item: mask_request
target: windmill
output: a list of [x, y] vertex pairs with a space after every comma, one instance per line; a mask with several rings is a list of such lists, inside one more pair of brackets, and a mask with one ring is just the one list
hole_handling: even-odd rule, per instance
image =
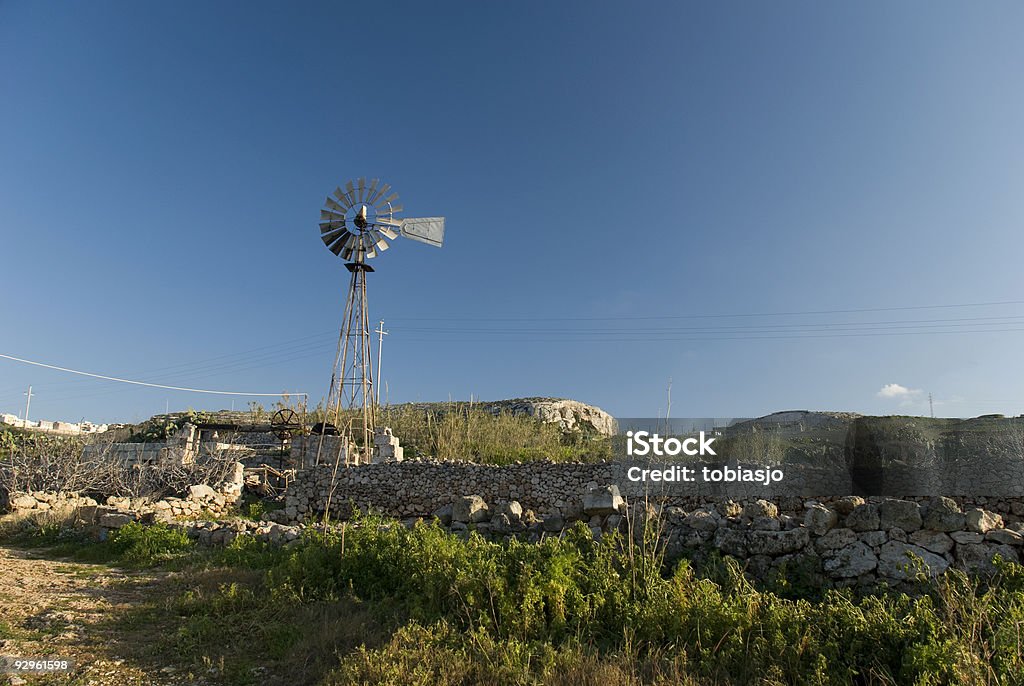
[[[361, 422], [363, 449], [362, 461], [370, 462], [375, 418], [374, 385], [370, 344], [370, 324], [367, 301], [366, 274], [375, 270], [366, 262], [389, 249], [389, 241], [402, 236], [437, 247], [442, 247], [445, 221], [443, 217], [399, 218], [403, 208], [391, 186], [377, 179], [359, 178], [335, 189], [326, 199], [320, 215], [321, 240], [333, 254], [343, 259], [350, 274], [349, 285], [327, 403], [328, 411], [334, 412], [334, 425], [339, 428], [342, 409], [357, 410], [357, 422]], [[346, 450], [346, 463], [350, 460]]]

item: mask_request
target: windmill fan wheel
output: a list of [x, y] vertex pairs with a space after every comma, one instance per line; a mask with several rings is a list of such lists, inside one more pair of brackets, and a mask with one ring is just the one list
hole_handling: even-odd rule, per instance
[[282, 441], [290, 437], [295, 429], [299, 427], [299, 416], [295, 411], [288, 408], [284, 408], [276, 411], [271, 418], [271, 430]]

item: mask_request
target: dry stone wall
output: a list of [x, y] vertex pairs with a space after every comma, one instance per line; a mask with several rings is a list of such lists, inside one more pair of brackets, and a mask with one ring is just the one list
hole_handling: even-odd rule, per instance
[[[463, 495], [476, 494], [488, 502], [516, 501], [540, 514], [559, 514], [565, 517], [579, 516], [588, 489], [615, 483], [623, 496], [633, 501], [653, 500], [666, 506], [676, 506], [688, 509], [725, 502], [730, 496], [710, 492], [698, 494], [680, 494], [678, 489], [663, 491], [655, 485], [625, 481], [619, 465], [612, 463], [568, 463], [534, 462], [501, 466], [448, 461], [407, 460], [403, 462], [341, 467], [335, 472], [332, 466], [323, 465], [299, 471], [288, 490], [285, 511], [290, 519], [302, 520], [321, 514], [330, 493], [334, 516], [349, 516], [354, 508], [363, 511], [370, 509], [393, 517], [427, 516]], [[1012, 497], [953, 497], [962, 506], [978, 505], [1003, 515], [1024, 516], [1024, 499]], [[775, 500], [784, 512], [801, 514], [804, 502], [811, 498], [828, 502], [837, 499], [818, 497], [811, 491], [780, 498], [769, 497], [766, 493], [755, 493], [748, 497]], [[913, 496], [910, 500], [928, 502], [928, 496]]]
[[79, 510], [88, 520], [95, 520], [103, 527], [114, 528], [130, 521], [169, 521], [183, 518], [203, 516], [218, 516], [227, 514], [241, 497], [244, 485], [244, 467], [238, 462], [231, 475], [223, 482], [215, 485], [201, 484], [192, 485], [179, 497], [171, 496], [159, 498], [109, 496], [105, 497], [74, 492], [15, 492], [7, 495], [4, 509], [13, 514], [26, 514], [35, 512]]
[[613, 482], [613, 466], [608, 463], [562, 463], [534, 462], [502, 466], [467, 463], [412, 460], [403, 462], [342, 467], [337, 470], [325, 465], [300, 471], [288, 489], [285, 511], [290, 518], [301, 520], [322, 514], [330, 493], [333, 511], [347, 517], [355, 509], [366, 511], [371, 509], [394, 517], [429, 516], [442, 506], [452, 504], [460, 495], [477, 494], [489, 502], [517, 500], [525, 507], [541, 513], [556, 513], [571, 516], [582, 511], [582, 499], [589, 489]]
[[412, 461], [398, 464], [367, 465], [334, 470], [322, 467], [301, 472], [288, 494], [280, 522], [312, 522], [320, 516], [331, 493], [332, 516], [348, 516], [356, 510], [371, 510], [403, 519], [409, 526], [421, 519], [435, 519], [458, 534], [474, 531], [488, 538], [522, 537], [532, 540], [559, 533], [581, 521], [597, 537], [657, 519], [668, 554], [676, 557], [715, 550], [743, 560], [749, 573], [760, 578], [781, 567], [799, 564], [827, 585], [896, 585], [957, 568], [973, 573], [992, 573], [996, 557], [1019, 563], [1024, 546], [1024, 498], [864, 497], [859, 496], [733, 500], [708, 495], [647, 499], [635, 483], [630, 491], [613, 482], [614, 467], [610, 464], [533, 463], [504, 466]]

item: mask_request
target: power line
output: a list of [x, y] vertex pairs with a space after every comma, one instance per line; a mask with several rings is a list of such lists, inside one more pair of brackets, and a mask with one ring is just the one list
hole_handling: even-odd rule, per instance
[[8, 359], [17, 362], [44, 368], [95, 378], [134, 385], [189, 392], [222, 395], [263, 397], [279, 397], [283, 395], [291, 395], [309, 397], [304, 393], [286, 393], [282, 392], [270, 393], [260, 393], [225, 391], [201, 389], [173, 386], [119, 378], [110, 376], [97, 374], [29, 360], [5, 354], [0, 354], [0, 358]]
[[[54, 401], [62, 401], [101, 397], [124, 392], [132, 389], [112, 383], [100, 383], [100, 391], [89, 391], [83, 392], [83, 388], [71, 389], [66, 389], [66, 393], [50, 398]], [[213, 372], [197, 373], [190, 372], [178, 378], [189, 378], [197, 376], [209, 377], [211, 373], [231, 372], [236, 373], [247, 371], [251, 369], [264, 369], [268, 361], [262, 361], [255, 364], [247, 364], [253, 360], [247, 360], [239, 363], [247, 366], [230, 365], [236, 368], [229, 370], [225, 368], [219, 369]], [[285, 358], [290, 362], [326, 354], [329, 347], [320, 347], [304, 354], [288, 353]]]
[[[659, 334], [682, 333], [702, 334], [727, 333], [798, 333], [824, 331], [891, 331], [901, 329], [932, 329], [989, 326], [1021, 326], [1024, 316], [999, 318], [977, 318], [941, 320], [915, 320], [901, 321], [783, 324], [770, 324], [706, 327], [610, 328], [553, 328], [549, 327], [535, 328], [516, 327], [511, 328], [419, 327], [396, 327], [396, 330], [430, 334], [441, 333], [459, 334], [466, 333], [501, 334], [522, 334], [535, 333], [558, 334]], [[942, 323], [923, 323], [929, 321]]]
[[[505, 342], [512, 344], [562, 342], [575, 343], [638, 342], [642, 343], [677, 342], [782, 340], [832, 338], [960, 334], [1024, 332], [1024, 328], [1012, 328], [1010, 329], [987, 329], [944, 331], [887, 331], [863, 333], [831, 333], [811, 334], [800, 332], [783, 332], [779, 335], [690, 336], [654, 337], [647, 335], [636, 337], [603, 338], [573, 336], [569, 334], [561, 338], [526, 337], [522, 338], [509, 338], [504, 341], [492, 337], [488, 338], [469, 339], [460, 337], [448, 338], [404, 338], [396, 339], [395, 343], [442, 343], [448, 345], [456, 343], [496, 343]], [[450, 332], [453, 336], [458, 332]], [[631, 333], [623, 331], [622, 334]]]
[[[319, 339], [327, 335], [336, 336], [336, 332], [328, 331], [246, 350], [178, 364], [138, 371], [133, 374], [149, 376], [157, 374], [156, 380], [162, 380], [171, 377], [177, 379], [184, 377], [209, 376], [210, 372], [225, 370], [258, 360], [269, 362], [281, 359], [280, 355], [290, 356], [292, 352], [300, 352], [310, 349], [310, 345], [317, 346], [321, 344], [310, 343], [311, 339]], [[74, 391], [80, 389], [82, 384], [88, 382], [83, 379], [72, 379], [64, 381], [50, 382], [43, 385], [48, 389], [70, 390]], [[244, 358], [244, 362], [238, 362], [239, 358], [248, 354], [260, 352], [248, 358]], [[7, 390], [21, 390], [20, 386], [0, 389], [0, 393]], [[216, 362], [230, 358], [232, 362]], [[172, 372], [159, 374], [157, 372]]]
[[747, 313], [727, 314], [707, 314], [628, 316], [580, 317], [507, 317], [491, 318], [469, 317], [391, 317], [391, 321], [590, 321], [613, 320], [645, 320], [758, 317], [819, 315], [942, 309], [999, 306], [1024, 304], [1024, 300], [1011, 300], [976, 303], [942, 304], [915, 306], [884, 307], [778, 312]]

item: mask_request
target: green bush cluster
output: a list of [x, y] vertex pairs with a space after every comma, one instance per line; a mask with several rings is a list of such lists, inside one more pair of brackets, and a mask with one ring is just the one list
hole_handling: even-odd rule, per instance
[[157, 565], [192, 552], [197, 548], [195, 542], [190, 540], [183, 529], [170, 527], [162, 523], [150, 526], [146, 526], [133, 522], [111, 532], [106, 540], [98, 544], [87, 545], [76, 549], [80, 558], [95, 561], [114, 561], [124, 565], [136, 567], [149, 567]]
[[[950, 684], [961, 683], [1023, 683], [1024, 567], [1005, 564], [1001, 581], [982, 588], [956, 572], [935, 584], [922, 597], [894, 594], [857, 597], [850, 591], [828, 591], [817, 601], [787, 599], [751, 585], [732, 561], [721, 583], [697, 576], [685, 560], [663, 574], [656, 553], [608, 536], [596, 543], [585, 526], [538, 544], [490, 543], [474, 535], [465, 542], [430, 525], [410, 529], [369, 520], [353, 530], [312, 539], [293, 550], [270, 570], [268, 580], [273, 593], [305, 601], [335, 599], [350, 594], [362, 600], [398, 603], [416, 625], [432, 630], [397, 635], [389, 646], [351, 656], [342, 667], [358, 680], [378, 681], [395, 664], [396, 652], [410, 651], [410, 636], [417, 636], [424, 657], [442, 650], [471, 655], [474, 662], [551, 668], [558, 660], [552, 650], [584, 656], [629, 656], [631, 660], [649, 661], [709, 682], [841, 684], [860, 683]], [[429, 675], [442, 683], [448, 678], [440, 673]]]

